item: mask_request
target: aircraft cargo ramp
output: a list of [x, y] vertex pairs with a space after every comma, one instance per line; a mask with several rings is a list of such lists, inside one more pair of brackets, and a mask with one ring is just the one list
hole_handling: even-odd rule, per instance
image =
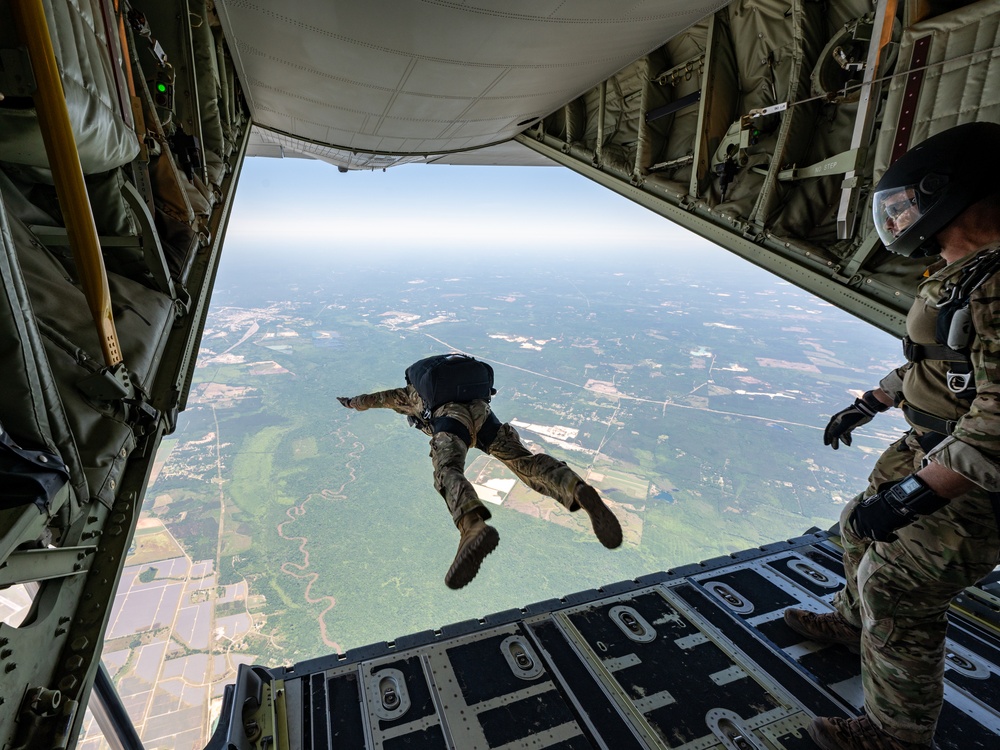
[[[667, 748], [674, 750], [796, 750], [815, 747], [803, 729], [815, 715], [858, 715], [863, 701], [858, 658], [841, 646], [824, 646], [803, 640], [783, 623], [782, 613], [789, 605], [824, 611], [844, 581], [839, 549], [824, 532], [533, 605], [278, 669], [242, 667], [236, 684], [227, 688], [223, 717], [208, 748], [381, 748], [385, 750], [455, 748], [557, 748], [561, 750]], [[997, 747], [1000, 742], [1000, 649], [996, 581], [989, 581], [961, 596], [951, 614], [946, 667], [945, 704], [936, 739], [941, 750]]]

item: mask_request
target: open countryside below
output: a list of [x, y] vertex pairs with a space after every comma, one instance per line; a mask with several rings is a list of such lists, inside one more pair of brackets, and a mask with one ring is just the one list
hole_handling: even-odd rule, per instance
[[[821, 443], [826, 420], [899, 363], [898, 341], [739, 260], [702, 264], [679, 254], [550, 259], [542, 255], [487, 263], [480, 258], [392, 266], [361, 261], [247, 257], [221, 271], [186, 410], [158, 455], [107, 635], [104, 660], [147, 747], [201, 748], [208, 739], [226, 686], [240, 663], [289, 664], [698, 561], [833, 525], [843, 504], [861, 488], [879, 450], [906, 428], [890, 413], [857, 432], [853, 446], [833, 452]], [[608, 552], [592, 536], [586, 519], [525, 488], [500, 463], [473, 449], [466, 473], [492, 511], [502, 541], [471, 585], [455, 593], [442, 582], [459, 535], [433, 485], [426, 437], [388, 409], [356, 413], [339, 407], [334, 397], [402, 386], [405, 367], [419, 358], [453, 349], [490, 361], [496, 372], [495, 413], [513, 424], [529, 446], [562, 458], [600, 490], [624, 525], [623, 548]], [[100, 747], [91, 721], [82, 749]]]

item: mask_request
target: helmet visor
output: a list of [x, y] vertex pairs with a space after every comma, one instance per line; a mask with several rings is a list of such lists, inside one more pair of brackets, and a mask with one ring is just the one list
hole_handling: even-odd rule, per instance
[[876, 229], [884, 245], [889, 248], [901, 237], [918, 224], [931, 206], [936, 202], [938, 195], [923, 191], [917, 184], [903, 187], [895, 187], [875, 192], [873, 200], [873, 216]]

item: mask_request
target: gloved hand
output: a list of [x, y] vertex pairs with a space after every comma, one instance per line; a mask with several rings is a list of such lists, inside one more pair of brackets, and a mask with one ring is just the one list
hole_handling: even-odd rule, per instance
[[875, 396], [873, 391], [867, 391], [849, 407], [833, 415], [825, 429], [824, 436], [824, 445], [828, 445], [837, 451], [840, 442], [849, 447], [852, 442], [851, 433], [854, 429], [869, 422], [878, 413], [886, 411], [889, 407], [878, 400]]
[[893, 532], [915, 521], [918, 517], [932, 513], [948, 503], [948, 499], [935, 494], [924, 481], [914, 474], [899, 481], [881, 485], [877, 493], [859, 503], [854, 509], [848, 520], [858, 536], [883, 542], [892, 542], [898, 537]]
[[349, 397], [336, 397], [339, 403], [343, 406], [347, 408], [353, 408], [351, 403], [352, 399]]

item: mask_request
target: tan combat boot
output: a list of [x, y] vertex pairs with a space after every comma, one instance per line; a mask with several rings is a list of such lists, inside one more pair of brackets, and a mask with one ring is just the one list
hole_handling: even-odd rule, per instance
[[859, 654], [860, 650], [861, 629], [854, 626], [845, 619], [840, 613], [836, 611], [820, 614], [807, 610], [790, 608], [785, 611], [783, 616], [785, 622], [791, 629], [810, 640], [820, 643], [834, 643], [846, 646], [852, 653]]
[[817, 746], [825, 750], [933, 750], [937, 747], [932, 743], [913, 743], [899, 740], [878, 727], [866, 716], [853, 719], [831, 718], [817, 717], [807, 728], [807, 732]]
[[595, 488], [582, 481], [575, 489], [574, 498], [589, 515], [595, 535], [604, 546], [610, 549], [619, 547], [622, 542], [622, 531], [619, 521], [602, 500]]
[[449, 588], [459, 589], [471, 582], [478, 572], [484, 558], [496, 548], [499, 542], [499, 535], [496, 529], [486, 524], [479, 511], [472, 511], [461, 516], [457, 524], [461, 537], [456, 555], [445, 577], [445, 583]]

